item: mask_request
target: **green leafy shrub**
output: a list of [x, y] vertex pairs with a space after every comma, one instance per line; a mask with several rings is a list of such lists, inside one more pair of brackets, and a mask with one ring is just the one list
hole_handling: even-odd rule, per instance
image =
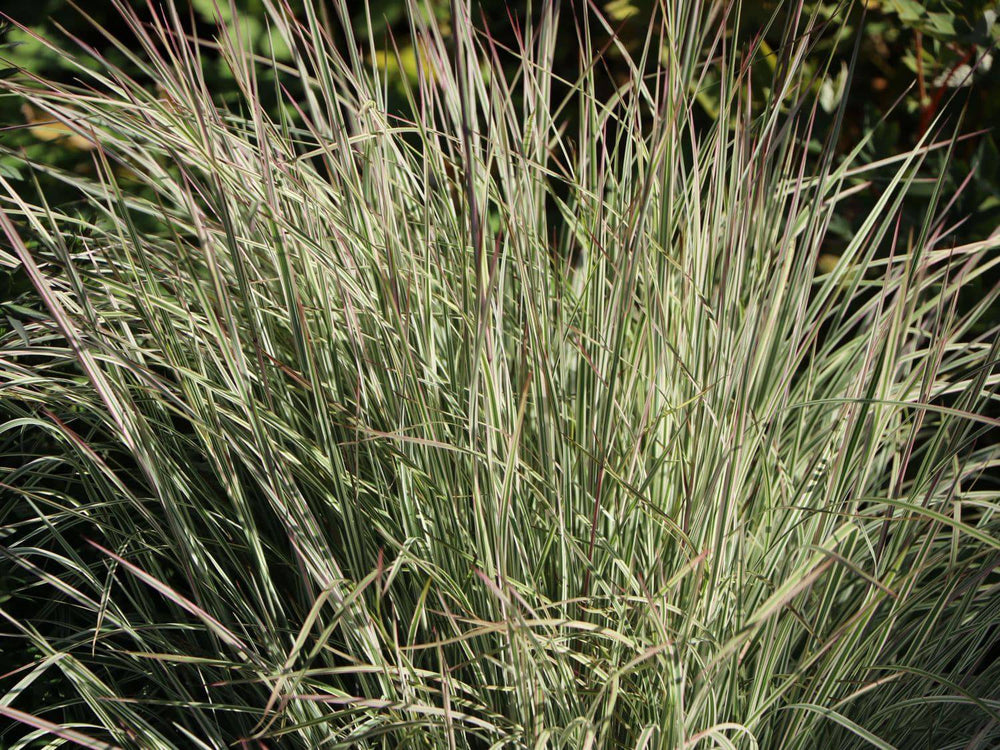
[[[339, 43], [310, 5], [298, 18], [268, 1], [269, 26], [288, 50], [287, 63], [258, 55], [236, 26], [218, 39], [233, 89], [212, 90], [179, 14], [141, 15], [119, 6], [135, 38], [114, 48], [140, 73], [132, 76], [99, 51], [55, 49], [79, 76], [69, 83], [12, 75], [3, 89], [93, 144], [91, 175], [6, 152], [41, 188], [3, 176], [1, 264], [16, 271], [40, 304], [9, 308], [0, 344], [2, 473], [4, 670], [0, 713], [12, 721], [2, 740], [20, 748], [50, 737], [91, 747], [663, 747], [988, 747], [998, 742], [998, 494], [987, 478], [996, 465], [997, 326], [988, 316], [1000, 289], [959, 306], [960, 291], [997, 267], [1000, 236], [957, 246], [946, 181], [923, 182], [921, 164], [950, 154], [957, 142], [932, 126], [908, 152], [865, 163], [866, 137], [836, 158], [850, 75], [826, 133], [816, 129], [822, 91], [811, 84], [819, 17], [792, 13], [776, 50], [729, 36], [736, 9], [686, 2], [664, 3], [638, 48], [617, 47], [630, 75], [609, 90], [591, 36], [611, 29], [602, 16], [561, 17], [550, 3], [509, 48], [473, 28], [467, 4], [455, 2], [447, 38], [432, 13], [409, 13], [417, 76], [399, 76], [408, 115], [389, 105], [384, 68], [353, 34], [346, 2], [337, 6]], [[877, 184], [854, 232], [831, 253], [830, 233], [847, 200]], [[578, 21], [580, 69], [557, 68], [556, 28]], [[263, 84], [281, 90], [299, 94], [273, 116], [261, 105]], [[922, 191], [923, 222], [900, 234], [900, 212]], [[707, 127], [694, 114], [709, 80], [719, 116]], [[771, 71], [763, 104], [753, 88], [762, 68]], [[74, 201], [47, 201], [57, 183]]]

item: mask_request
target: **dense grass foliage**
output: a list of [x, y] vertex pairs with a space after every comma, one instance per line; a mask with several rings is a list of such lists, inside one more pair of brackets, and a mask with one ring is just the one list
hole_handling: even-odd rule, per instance
[[[1000, 290], [968, 300], [961, 291], [997, 268], [1000, 237], [956, 245], [952, 195], [932, 180], [958, 141], [935, 122], [911, 152], [865, 164], [863, 140], [836, 158], [845, 97], [830, 129], [818, 132], [814, 47], [829, 29], [804, 13], [789, 13], [779, 50], [735, 39], [740, 5], [664, 0], [640, 48], [619, 50], [632, 74], [608, 95], [599, 50], [574, 71], [554, 67], [557, 24], [574, 24], [583, 51], [608, 22], [547, 4], [506, 48], [472, 26], [469, 6], [457, 0], [446, 28], [415, 6], [409, 9], [418, 70], [405, 102], [391, 101], [379, 51], [354, 40], [343, 3], [337, 44], [311, 6], [297, 17], [274, 2], [269, 21], [290, 50], [290, 63], [252, 55], [236, 32], [217, 40], [236, 82], [223, 103], [200, 75], [202, 40], [184, 36], [185, 17], [174, 10], [121, 11], [135, 38], [117, 48], [140, 73], [131, 76], [91, 48], [53, 47], [81, 64], [73, 84], [9, 75], [1, 87], [79, 138], [94, 166], [89, 175], [19, 158], [31, 181], [0, 175], [1, 263], [24, 280], [0, 330], [0, 551], [3, 561], [0, 741], [13, 748], [41, 747], [40, 739], [99, 748], [503, 748], [987, 748], [1000, 744], [1000, 522], [997, 487], [998, 327], [987, 316]], [[844, 245], [828, 233], [844, 201], [879, 185], [856, 234]], [[918, 227], [898, 220], [915, 191], [932, 206]], [[710, 89], [719, 115], [706, 125], [697, 102]], [[74, 200], [47, 201], [56, 184]]]

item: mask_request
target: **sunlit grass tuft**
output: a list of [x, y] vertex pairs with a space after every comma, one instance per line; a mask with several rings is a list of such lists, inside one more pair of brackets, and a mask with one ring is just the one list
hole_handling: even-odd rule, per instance
[[[92, 145], [96, 179], [25, 160], [37, 183], [1, 181], [4, 267], [17, 267], [35, 290], [9, 309], [0, 344], [0, 510], [6, 598], [0, 602], [8, 673], [0, 678], [3, 742], [16, 748], [54, 737], [96, 748], [479, 747], [647, 748], [990, 747], [1000, 742], [1000, 623], [996, 411], [998, 290], [969, 303], [961, 289], [999, 263], [1000, 237], [956, 248], [942, 183], [921, 226], [902, 228], [901, 212], [927, 161], [946, 159], [955, 139], [929, 135], [912, 151], [873, 165], [833, 153], [843, 109], [821, 133], [807, 69], [815, 20], [792, 13], [776, 65], [758, 66], [761, 49], [728, 33], [739, 7], [664, 1], [639, 50], [616, 49], [632, 75], [609, 94], [595, 50], [610, 22], [543, 6], [509, 49], [472, 27], [472, 10], [456, 1], [448, 34], [411, 7], [414, 60], [401, 62], [339, 27], [336, 38], [310, 5], [298, 19], [271, 2], [271, 29], [291, 49], [291, 65], [252, 57], [235, 33], [218, 41], [240, 101], [225, 107], [200, 76], [199, 41], [184, 37], [180, 13], [138, 14], [121, 6], [135, 39], [118, 45], [135, 78], [100, 57], [73, 85], [13, 76], [0, 85]], [[844, 200], [879, 184], [856, 236], [843, 246], [827, 231]], [[576, 23], [581, 69], [555, 70], [558, 26]], [[52, 204], [46, 197], [57, 183], [77, 200]], [[385, 81], [384, 68], [415, 68], [411, 78]], [[284, 110], [263, 107], [264, 86], [282, 98]], [[755, 91], [762, 68], [771, 76], [765, 97]], [[707, 123], [703, 99], [712, 96], [718, 117]]]

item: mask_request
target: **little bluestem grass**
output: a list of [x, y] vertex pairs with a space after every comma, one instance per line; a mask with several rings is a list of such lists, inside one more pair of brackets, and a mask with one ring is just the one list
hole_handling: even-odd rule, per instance
[[[389, 79], [395, 46], [353, 36], [346, 1], [327, 14], [268, 1], [270, 29], [292, 52], [284, 62], [252, 54], [237, 25], [211, 41], [192, 36], [179, 7], [119, 8], [133, 38], [106, 41], [128, 72], [99, 50], [46, 40], [79, 66], [71, 84], [11, 75], [1, 88], [93, 144], [91, 176], [20, 158], [32, 181], [0, 177], [1, 263], [29, 278], [33, 293], [8, 310], [0, 346], [0, 515], [6, 584], [0, 707], [5, 745], [24, 749], [43, 739], [95, 748], [854, 748], [987, 748], [1000, 743], [1000, 634], [997, 402], [996, 290], [969, 302], [962, 288], [997, 267], [1000, 235], [957, 247], [950, 237], [952, 197], [939, 179], [922, 225], [902, 226], [907, 198], [958, 142], [940, 120], [910, 152], [867, 164], [864, 141], [837, 151], [845, 104], [821, 128], [810, 57], [824, 25], [795, 3], [773, 22], [785, 25], [774, 53], [737, 34], [739, 4], [663, 0], [638, 48], [623, 45], [601, 14], [545, 3], [520, 21], [513, 46], [475, 26], [474, 9], [456, 0], [446, 27], [416, 4], [409, 9], [413, 75]], [[849, 197], [872, 196], [856, 235], [839, 245], [828, 229]], [[224, 102], [200, 74], [208, 49], [227, 62], [233, 80]], [[554, 65], [568, 27], [580, 46], [578, 70]], [[629, 74], [608, 87], [604, 54]], [[46, 197], [56, 183], [77, 198], [55, 204]]]

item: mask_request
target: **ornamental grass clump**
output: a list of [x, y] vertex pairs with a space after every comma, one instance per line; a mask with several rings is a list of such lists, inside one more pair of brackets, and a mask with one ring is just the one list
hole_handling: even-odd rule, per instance
[[[514, 45], [479, 27], [465, 0], [455, 0], [447, 25], [414, 3], [407, 11], [414, 54], [403, 66], [395, 41], [353, 36], [344, 0], [328, 15], [267, 0], [269, 32], [288, 52], [282, 59], [253, 52], [237, 23], [213, 39], [197, 38], [173, 3], [120, 11], [132, 36], [108, 36], [105, 50], [46, 40], [77, 68], [66, 82], [12, 74], [0, 87], [94, 148], [79, 153], [88, 170], [60, 169], [18, 151], [23, 177], [0, 176], [0, 264], [26, 281], [0, 324], [0, 555], [3, 559], [0, 741], [12, 748], [67, 746], [138, 748], [987, 748], [1000, 743], [1000, 518], [997, 503], [997, 288], [970, 300], [962, 289], [996, 271], [1000, 234], [969, 245], [954, 242], [953, 190], [933, 175], [960, 139], [940, 119], [908, 153], [866, 161], [868, 134], [844, 150], [840, 131], [851, 88], [828, 117], [819, 106], [817, 43], [840, 23], [793, 6], [775, 17], [783, 43], [772, 51], [738, 29], [740, 4], [664, 0], [653, 13], [646, 38], [625, 46], [601, 14], [548, 3], [515, 23]], [[839, 243], [830, 226], [859, 195], [869, 197], [853, 237]], [[203, 74], [206, 55], [225, 62], [232, 86], [210, 88]], [[579, 41], [578, 69], [554, 64], [567, 33]], [[916, 189], [931, 199], [920, 223], [902, 220]], [[608, 56], [625, 75], [607, 77]]]

